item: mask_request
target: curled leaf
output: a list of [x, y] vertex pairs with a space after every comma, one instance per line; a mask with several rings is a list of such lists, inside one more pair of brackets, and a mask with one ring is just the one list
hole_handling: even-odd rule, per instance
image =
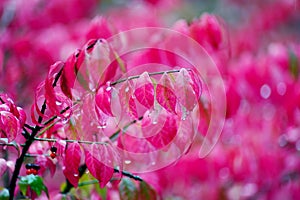
[[103, 86], [99, 88], [95, 97], [96, 106], [105, 114], [109, 116], [113, 116], [113, 114], [111, 108], [111, 98], [112, 88], [109, 86]]
[[66, 177], [74, 187], [77, 187], [78, 186], [79, 176], [79, 168], [82, 154], [80, 146], [77, 142], [73, 143], [69, 143], [66, 149], [65, 154], [64, 163], [64, 167], [63, 172]]

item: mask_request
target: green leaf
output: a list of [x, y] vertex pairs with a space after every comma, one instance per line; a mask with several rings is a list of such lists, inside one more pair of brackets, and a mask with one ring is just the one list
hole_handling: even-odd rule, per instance
[[20, 189], [23, 194], [27, 194], [26, 193], [29, 186], [37, 195], [38, 196], [40, 196], [42, 191], [44, 191], [49, 199], [48, 188], [44, 185], [43, 180], [40, 176], [35, 175], [31, 174], [31, 175], [21, 177], [21, 178], [18, 184], [19, 184]]
[[5, 188], [1, 188], [0, 193], [0, 200], [8, 200], [9, 198], [9, 190]]
[[135, 184], [131, 179], [127, 178], [123, 178], [119, 186], [119, 190], [120, 198], [122, 200], [137, 200], [138, 198], [138, 192], [137, 188]]
[[138, 199], [149, 200], [155, 200], [159, 198], [157, 198], [157, 194], [156, 192], [150, 185], [143, 181], [141, 182], [140, 183], [139, 190], [139, 194], [140, 198]]

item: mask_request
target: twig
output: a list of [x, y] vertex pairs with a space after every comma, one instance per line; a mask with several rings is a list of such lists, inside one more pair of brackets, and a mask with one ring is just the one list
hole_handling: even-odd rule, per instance
[[[136, 79], [140, 77], [140, 75], [136, 75], [134, 76], [130, 76], [126, 78], [117, 80], [117, 81], [111, 83], [110, 86], [113, 86], [120, 83], [124, 82], [128, 80]], [[165, 73], [169, 74], [173, 73], [177, 73], [181, 71], [179, 70], [170, 70], [168, 71], [153, 72], [149, 73], [148, 72], [149, 76], [160, 75], [164, 74]], [[185, 70], [191, 71], [191, 69], [187, 69]]]

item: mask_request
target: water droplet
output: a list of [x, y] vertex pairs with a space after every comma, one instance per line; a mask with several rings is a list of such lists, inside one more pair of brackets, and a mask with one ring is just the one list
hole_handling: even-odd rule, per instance
[[69, 118], [62, 118], [61, 121], [63, 124], [67, 124], [69, 120], [67, 119]]
[[286, 84], [283, 82], [279, 82], [277, 85], [277, 91], [279, 95], [283, 96], [286, 92]]
[[62, 104], [62, 102], [58, 101], [55, 102], [57, 106], [63, 105]]
[[187, 117], [189, 113], [188, 112], [186, 108], [184, 107], [182, 107], [182, 113], [181, 120], [184, 120], [182, 121], [186, 120]]
[[129, 87], [126, 87], [125, 90], [125, 92], [129, 92]]
[[109, 86], [108, 86], [106, 89], [106, 91], [109, 91], [113, 88]]
[[67, 168], [64, 166], [63, 165], [62, 170], [65, 170]]
[[75, 173], [74, 176], [74, 177], [78, 177], [80, 175]]
[[101, 129], [105, 129], [107, 127], [107, 123], [105, 122], [102, 123], [98, 126], [97, 127]]
[[124, 163], [127, 164], [131, 164], [131, 160], [125, 160]]
[[156, 163], [154, 160], [152, 163], [151, 161], [151, 165], [155, 165]]
[[155, 118], [152, 122], [152, 124], [155, 124], [153, 125], [157, 124], [157, 120]]
[[266, 99], [270, 97], [271, 93], [271, 89], [269, 85], [268, 84], [264, 84], [260, 89], [260, 94], [262, 98]]

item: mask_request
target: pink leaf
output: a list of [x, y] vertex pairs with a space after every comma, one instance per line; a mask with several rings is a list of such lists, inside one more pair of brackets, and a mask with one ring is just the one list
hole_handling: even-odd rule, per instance
[[109, 86], [103, 86], [99, 88], [95, 97], [96, 105], [103, 113], [109, 116], [113, 116], [113, 114], [111, 108], [111, 93], [112, 88]]
[[8, 140], [8, 143], [14, 140], [17, 136], [17, 135], [21, 133], [20, 125], [18, 120], [14, 115], [9, 112], [3, 111], [1, 111], [0, 114], [0, 128], [2, 133], [4, 133]]
[[98, 144], [94, 143], [90, 145], [84, 145], [85, 155], [85, 160], [87, 167], [92, 175], [99, 181], [99, 184], [101, 188], [105, 187], [105, 185], [109, 182], [113, 175], [114, 171], [114, 170], [113, 166], [108, 166], [101, 161], [105, 161], [106, 158], [111, 159], [113, 158], [109, 158], [110, 154], [107, 149], [106, 144]]
[[66, 177], [74, 187], [77, 187], [80, 176], [79, 178], [79, 173], [78, 169], [80, 165], [81, 157], [82, 152], [81, 151], [80, 145], [76, 142], [74, 143], [69, 143], [66, 150], [65, 154], [64, 163], [64, 168], [63, 172]]
[[2, 158], [0, 158], [0, 177], [4, 174], [7, 168], [6, 160]]
[[159, 132], [152, 136], [146, 138], [155, 148], [160, 149], [170, 144], [176, 135], [177, 131], [177, 120], [175, 116], [173, 115], [168, 115], [167, 117], [166, 115], [165, 121], [162, 127]]
[[137, 109], [136, 104], [133, 98], [132, 99], [133, 91], [132, 87], [130, 83], [131, 82], [126, 81], [121, 87], [119, 90], [119, 97], [122, 108], [123, 109], [125, 109], [125, 112], [129, 114], [133, 119], [137, 119], [138, 117]]
[[194, 140], [195, 135], [194, 128], [193, 120], [191, 116], [190, 115], [184, 120], [180, 120], [178, 130], [176, 136], [173, 141], [173, 142], [178, 148], [182, 153], [182, 154], [186, 153], [189, 149], [191, 145]]
[[65, 95], [71, 99], [72, 99], [71, 87], [72, 88], [73, 88], [76, 77], [76, 74], [83, 62], [85, 57], [84, 51], [80, 51], [76, 53], [75, 53], [69, 57], [64, 66], [64, 68], [62, 72], [61, 81], [61, 89]]
[[26, 121], [26, 114], [24, 110], [22, 108], [18, 107], [17, 108], [17, 109], [19, 113], [19, 118], [20, 126], [23, 127]]
[[172, 113], [176, 114], [176, 111], [175, 111], [177, 99], [176, 96], [173, 91], [173, 88], [167, 74], [165, 73], [162, 77], [160, 81], [157, 85], [156, 90], [156, 99], [158, 103], [168, 111]]
[[52, 86], [53, 79], [51, 78], [52, 79], [47, 78], [45, 81], [45, 94], [46, 102], [48, 106], [49, 110], [50, 109], [52, 113], [57, 114], [55, 115], [59, 114], [59, 111], [57, 107], [56, 102], [57, 101], [55, 92], [53, 87]]
[[42, 174], [48, 169], [49, 169], [51, 177], [52, 175], [52, 178], [55, 173], [56, 169], [56, 165], [51, 158], [47, 157], [43, 155], [40, 155], [36, 157], [35, 162], [35, 163], [39, 165], [40, 167], [39, 173]]
[[191, 81], [187, 70], [183, 68], [180, 71], [176, 78], [176, 83], [175, 87], [176, 93], [177, 98], [181, 105], [182, 105], [189, 111], [193, 110], [193, 109], [197, 103], [197, 98], [195, 94], [196, 94], [191, 85], [190, 84]]
[[137, 89], [135, 89], [134, 94], [137, 100], [144, 106], [149, 109], [153, 107], [154, 101], [154, 87], [149, 76], [147, 72], [144, 72], [139, 78], [137, 81]]
[[192, 87], [195, 93], [195, 94], [198, 101], [200, 97], [202, 92], [202, 86], [201, 82], [199, 78], [199, 75], [196, 74], [196, 72], [192, 71], [187, 72], [189, 73], [190, 79], [190, 84]]
[[149, 109], [153, 107], [154, 101], [154, 89], [153, 84], [149, 83], [147, 83], [140, 87], [135, 90], [134, 94], [138, 101], [144, 106]]
[[86, 37], [87, 39], [102, 38], [106, 39], [110, 37], [112, 34], [109, 27], [106, 19], [102, 17], [98, 17], [94, 18], [86, 34]]

